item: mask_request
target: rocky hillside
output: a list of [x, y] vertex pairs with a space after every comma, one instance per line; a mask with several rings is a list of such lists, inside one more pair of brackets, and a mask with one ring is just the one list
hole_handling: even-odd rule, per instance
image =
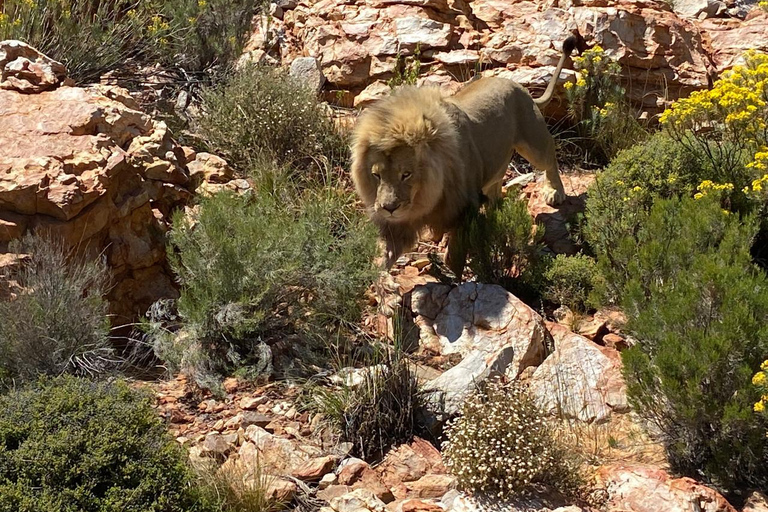
[[[289, 64], [298, 57], [315, 58], [328, 82], [325, 88], [327, 99], [358, 107], [388, 92], [387, 82], [398, 64], [398, 56], [411, 56], [420, 51], [421, 71], [420, 84], [434, 84], [453, 89], [476, 74], [506, 76], [535, 91], [543, 91], [559, 58], [561, 42], [571, 33], [581, 37], [581, 50], [599, 44], [623, 66], [623, 75], [628, 95], [643, 113], [656, 114], [672, 100], [708, 86], [719, 73], [732, 66], [744, 49], [768, 50], [768, 15], [749, 2], [725, 3], [719, 0], [649, 1], [574, 1], [416, 0], [361, 2], [335, 1], [301, 2], [283, 0], [272, 4], [271, 14], [259, 17], [244, 59]], [[573, 72], [565, 69], [557, 81], [576, 81]], [[555, 115], [563, 110], [563, 104], [551, 106], [550, 114]]]

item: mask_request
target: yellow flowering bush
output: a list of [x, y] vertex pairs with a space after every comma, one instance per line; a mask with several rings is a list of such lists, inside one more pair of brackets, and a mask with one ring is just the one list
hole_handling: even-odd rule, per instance
[[620, 83], [621, 66], [607, 55], [599, 45], [584, 52], [581, 56], [573, 58], [574, 67], [580, 73], [576, 82], [567, 82], [565, 85], [570, 117], [576, 122], [576, 130], [585, 141], [589, 153], [587, 158], [598, 163], [606, 163], [622, 149], [630, 147], [646, 136], [645, 132], [631, 114], [625, 99], [625, 92]]
[[710, 169], [711, 177], [719, 182], [734, 185], [723, 195], [736, 203], [734, 207], [742, 210], [750, 208], [755, 204], [743, 201], [762, 198], [764, 178], [768, 170], [768, 54], [750, 50], [745, 53], [743, 65], [736, 66], [715, 82], [712, 90], [696, 91], [688, 97], [675, 102], [660, 117], [660, 122], [670, 134], [696, 154]]

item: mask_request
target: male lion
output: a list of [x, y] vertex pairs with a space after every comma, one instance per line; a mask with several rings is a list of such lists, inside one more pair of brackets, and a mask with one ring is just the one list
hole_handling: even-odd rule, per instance
[[576, 46], [576, 38], [572, 36], [564, 41], [562, 55], [545, 93], [534, 100], [526, 89], [514, 81], [496, 77], [481, 78], [470, 83], [452, 97], [443, 97], [436, 88], [403, 87], [366, 110], [358, 121], [353, 135], [351, 175], [357, 191], [368, 208], [385, 244], [385, 264], [388, 269], [402, 253], [414, 245], [421, 229], [428, 226], [438, 238], [447, 231], [450, 236], [446, 258], [449, 267], [460, 279], [467, 255], [459, 254], [454, 234], [465, 212], [478, 207], [483, 195], [493, 201], [500, 198], [505, 171], [515, 151], [546, 174], [546, 202], [551, 205], [560, 203], [565, 196], [558, 170], [554, 141], [538, 107], [547, 104], [552, 98], [556, 82], [566, 59]]

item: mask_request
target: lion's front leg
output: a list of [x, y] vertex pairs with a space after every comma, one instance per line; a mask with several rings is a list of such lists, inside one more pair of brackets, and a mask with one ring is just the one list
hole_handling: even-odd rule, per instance
[[391, 268], [402, 254], [413, 246], [417, 239], [417, 232], [411, 226], [398, 224], [385, 224], [380, 227], [380, 235], [384, 242], [383, 253], [383, 257], [378, 263], [383, 265], [385, 269]]
[[566, 196], [561, 178], [556, 166], [554, 169], [546, 170], [546, 181], [543, 193], [543, 197], [547, 205], [554, 206], [561, 204], [565, 200]]
[[456, 277], [458, 281], [462, 280], [463, 273], [466, 262], [468, 251], [466, 244], [460, 242], [457, 232], [460, 227], [449, 232], [449, 237], [445, 260], [446, 265]]

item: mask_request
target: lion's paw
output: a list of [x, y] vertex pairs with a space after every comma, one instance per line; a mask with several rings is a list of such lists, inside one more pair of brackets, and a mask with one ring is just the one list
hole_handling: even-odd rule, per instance
[[556, 206], [562, 203], [565, 199], [566, 195], [563, 189], [557, 189], [547, 186], [543, 192], [543, 197], [546, 204], [550, 206]]

